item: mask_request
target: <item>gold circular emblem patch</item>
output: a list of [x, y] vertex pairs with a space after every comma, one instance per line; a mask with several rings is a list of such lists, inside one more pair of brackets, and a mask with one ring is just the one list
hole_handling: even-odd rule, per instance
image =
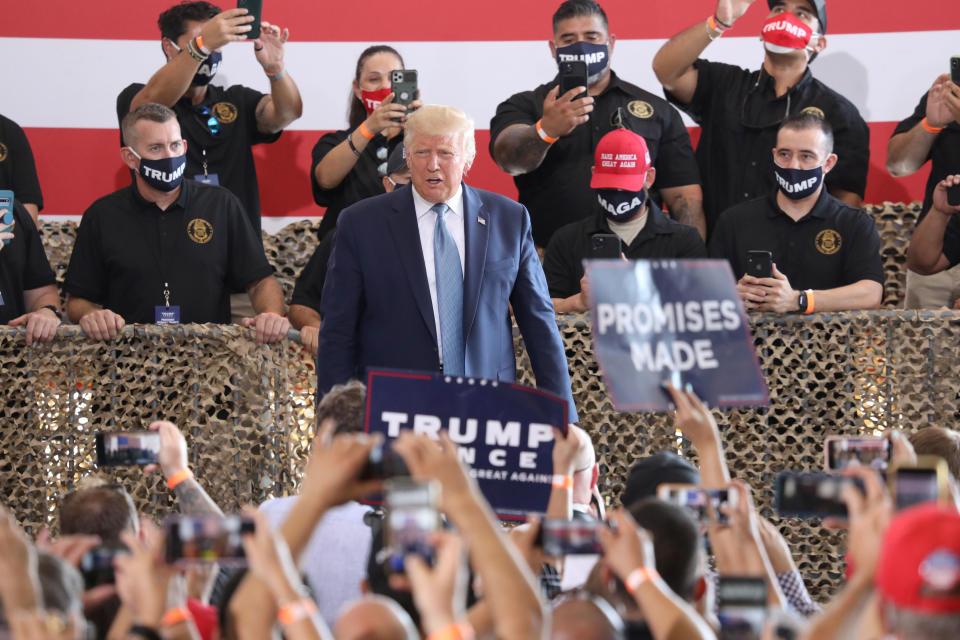
[[214, 105], [212, 110], [213, 114], [220, 123], [227, 124], [231, 123], [236, 120], [238, 113], [237, 107], [233, 104], [229, 102], [219, 102]]
[[0, 143], [0, 162], [1, 162], [5, 161], [8, 155], [8, 150], [5, 144], [1, 142]]
[[200, 218], [195, 218], [188, 223], [187, 232], [190, 239], [196, 243], [201, 244], [207, 243], [212, 239], [213, 233], [213, 226], [207, 221]]
[[815, 245], [817, 250], [824, 255], [831, 255], [837, 252], [841, 247], [842, 243], [842, 239], [840, 235], [837, 231], [830, 229], [825, 229], [818, 233], [815, 239]]
[[648, 102], [640, 100], [635, 100], [628, 103], [627, 107], [629, 112], [636, 117], [643, 119], [647, 119], [653, 116], [655, 110]]
[[801, 110], [800, 114], [811, 114], [820, 118], [820, 119], [826, 120], [825, 114], [819, 107], [809, 106]]

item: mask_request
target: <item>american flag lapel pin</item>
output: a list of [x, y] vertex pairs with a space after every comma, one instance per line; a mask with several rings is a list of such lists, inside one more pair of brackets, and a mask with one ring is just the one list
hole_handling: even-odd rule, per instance
[[478, 216], [477, 220], [480, 224], [485, 226], [486, 224], [486, 220], [482, 217]]

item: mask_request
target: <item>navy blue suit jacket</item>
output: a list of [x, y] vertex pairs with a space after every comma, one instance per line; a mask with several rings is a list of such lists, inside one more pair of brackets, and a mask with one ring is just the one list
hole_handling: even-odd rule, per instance
[[[367, 368], [390, 368], [440, 372], [440, 363], [435, 324], [411, 188], [407, 187], [361, 201], [342, 211], [338, 220], [337, 236], [321, 298], [322, 323], [319, 334], [317, 398], [326, 393], [333, 385], [363, 376]], [[538, 387], [567, 400], [571, 422], [576, 420], [566, 359], [543, 269], [538, 259], [533, 242], [528, 212], [522, 205], [503, 196], [463, 185], [465, 248], [463, 320], [466, 376], [514, 382], [516, 366], [508, 304], [512, 309], [532, 363]]]

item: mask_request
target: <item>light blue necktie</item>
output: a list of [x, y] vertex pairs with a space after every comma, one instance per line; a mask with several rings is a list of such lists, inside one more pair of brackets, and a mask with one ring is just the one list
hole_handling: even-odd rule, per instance
[[444, 374], [462, 376], [465, 371], [465, 363], [463, 331], [463, 276], [458, 249], [444, 221], [444, 215], [450, 208], [444, 203], [437, 203], [430, 209], [438, 215], [434, 232], [434, 258], [439, 320], [441, 335]]

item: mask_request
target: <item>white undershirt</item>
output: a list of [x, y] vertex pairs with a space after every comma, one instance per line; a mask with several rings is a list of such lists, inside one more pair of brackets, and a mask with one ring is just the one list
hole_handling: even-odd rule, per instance
[[[434, 252], [434, 233], [438, 215], [430, 209], [435, 205], [421, 197], [415, 188], [411, 188], [413, 197], [422, 251], [435, 322], [438, 351], [442, 358], [442, 341], [439, 318], [436, 283], [436, 274]], [[458, 251], [462, 270], [465, 275], [465, 238], [462, 184], [456, 192], [446, 203], [449, 208], [444, 221], [448, 230], [454, 241]]]
[[617, 222], [607, 219], [608, 224], [611, 230], [620, 237], [623, 242], [624, 246], [629, 246], [642, 229], [645, 227], [648, 217], [648, 212], [632, 220], [625, 222]]

